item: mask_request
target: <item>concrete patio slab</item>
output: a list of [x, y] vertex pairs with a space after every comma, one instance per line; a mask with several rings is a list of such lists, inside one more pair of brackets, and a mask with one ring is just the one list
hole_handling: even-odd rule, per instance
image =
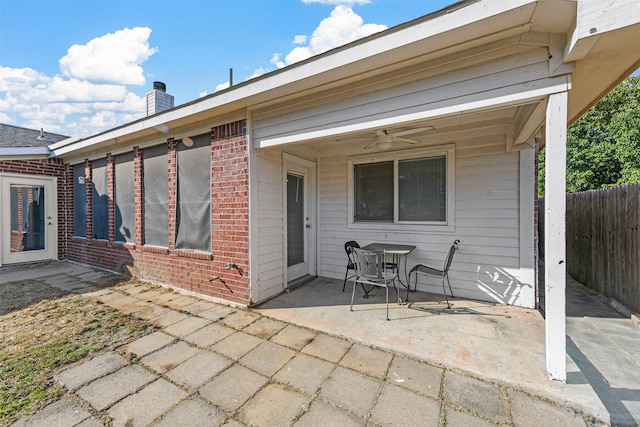
[[228, 367], [233, 363], [231, 360], [217, 354], [205, 350], [198, 353], [172, 369], [166, 373], [166, 377], [175, 383], [183, 386], [189, 390], [195, 390], [207, 382], [220, 372]]
[[323, 425], [331, 426], [352, 427], [360, 427], [364, 425], [365, 421], [354, 414], [323, 401], [315, 400], [311, 405], [307, 412], [303, 414], [295, 425], [298, 427], [315, 427]]
[[298, 416], [302, 414], [309, 400], [309, 398], [301, 394], [283, 387], [277, 384], [269, 384], [258, 392], [241, 410], [239, 416], [240, 420], [247, 425], [259, 427], [285, 426], [290, 425]]
[[140, 359], [140, 363], [141, 363], [159, 373], [166, 373], [186, 360], [203, 350], [198, 349], [190, 346], [186, 343], [182, 341], [178, 341], [170, 345], [154, 352]]
[[175, 341], [175, 338], [160, 331], [156, 331], [121, 347], [120, 350], [127, 354], [131, 354], [136, 357], [140, 358], [170, 344]]
[[264, 341], [255, 348], [249, 353], [238, 360], [241, 364], [265, 376], [270, 377], [274, 374], [291, 359], [295, 356], [295, 351], [268, 341]]
[[416, 426], [423, 425], [436, 426], [439, 424], [440, 410], [440, 403], [403, 388], [387, 383], [385, 383], [383, 388], [377, 401], [371, 412], [370, 420], [377, 425], [393, 425]]
[[268, 382], [268, 378], [263, 376], [240, 365], [235, 364], [226, 370], [199, 389], [199, 394], [208, 401], [226, 411], [234, 412], [240, 407]]
[[235, 333], [235, 330], [232, 329], [217, 323], [209, 323], [209, 324], [183, 337], [184, 340], [201, 348], [206, 348]]
[[74, 426], [91, 417], [91, 414], [75, 402], [69, 399], [62, 399], [49, 405], [42, 410], [30, 417], [20, 420], [12, 425], [12, 427], [44, 426], [51, 427], [63, 427]]
[[359, 344], [354, 344], [340, 361], [339, 365], [352, 369], [370, 376], [383, 379], [386, 375], [390, 363], [393, 358], [393, 354]]
[[293, 349], [299, 351], [313, 340], [317, 336], [314, 332], [310, 330], [292, 325], [288, 325], [278, 332], [271, 340], [272, 341], [279, 344]]
[[[366, 418], [375, 401], [383, 383], [379, 380], [345, 368], [337, 367], [325, 383], [320, 391], [320, 397], [356, 414], [360, 417]], [[344, 386], [349, 383], [349, 387]]]
[[105, 409], [126, 396], [135, 392], [139, 389], [158, 378], [158, 377], [147, 370], [138, 365], [128, 365], [114, 372], [92, 382], [84, 386], [77, 391], [78, 395], [96, 409], [101, 410]]
[[161, 415], [165, 413], [189, 394], [162, 378], [160, 378], [147, 386], [135, 394], [129, 396], [112, 407], [108, 411], [109, 416], [113, 419], [113, 427], [145, 426], [149, 424]]
[[192, 333], [193, 333], [207, 325], [211, 322], [208, 320], [197, 317], [193, 317], [187, 316], [186, 318], [170, 325], [170, 326], [164, 328], [164, 331], [169, 334], [178, 337], [183, 337]]
[[549, 426], [566, 426], [585, 427], [584, 420], [571, 411], [551, 405], [547, 402], [532, 398], [524, 393], [509, 389], [508, 394], [511, 405], [512, 416], [515, 424], [524, 427], [537, 427], [542, 425]]
[[315, 337], [314, 340], [301, 349], [302, 352], [331, 362], [336, 363], [340, 361], [351, 347], [352, 343], [344, 339], [327, 335], [321, 334]]
[[98, 355], [91, 359], [66, 370], [55, 376], [56, 380], [67, 388], [72, 390], [84, 385], [96, 379], [113, 372], [127, 365], [127, 360], [119, 354], [114, 352], [107, 352]]
[[330, 363], [314, 357], [303, 354], [298, 354], [274, 375], [274, 379], [279, 382], [299, 390], [309, 395], [313, 395], [323, 383], [334, 369], [334, 365]]
[[151, 427], [185, 427], [202, 426], [206, 425], [215, 426], [221, 425], [227, 417], [225, 413], [209, 405], [197, 397], [191, 397], [181, 402], [161, 417], [162, 418], [154, 423]]
[[239, 359], [262, 343], [263, 341], [260, 339], [251, 335], [241, 332], [237, 332], [223, 339], [211, 347], [212, 350], [228, 357], [234, 360], [238, 360]]
[[509, 422], [509, 417], [507, 405], [500, 389], [486, 382], [452, 372], [445, 374], [444, 383], [444, 389], [443, 398], [445, 403], [455, 408], [464, 408], [472, 412], [482, 418], [497, 424], [504, 424]]

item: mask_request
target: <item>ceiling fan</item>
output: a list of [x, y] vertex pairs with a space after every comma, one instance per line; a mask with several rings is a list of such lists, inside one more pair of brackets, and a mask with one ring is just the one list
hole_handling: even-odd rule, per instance
[[373, 148], [384, 150], [391, 148], [392, 144], [396, 142], [401, 142], [411, 144], [415, 144], [419, 142], [418, 140], [404, 137], [407, 135], [435, 129], [432, 125], [426, 127], [411, 129], [390, 133], [385, 129], [376, 130], [376, 136], [370, 143], [363, 147], [365, 150]]

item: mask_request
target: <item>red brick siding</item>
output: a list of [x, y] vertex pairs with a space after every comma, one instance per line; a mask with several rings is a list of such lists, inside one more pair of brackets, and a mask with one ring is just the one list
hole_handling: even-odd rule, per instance
[[67, 176], [69, 173], [68, 169], [59, 159], [47, 159], [45, 160], [8, 160], [0, 161], [0, 172], [24, 175], [51, 177], [57, 178], [58, 227], [58, 255], [59, 259], [66, 259], [67, 253], [67, 231], [66, 212], [69, 201], [67, 197], [66, 186]]
[[[249, 304], [249, 267], [248, 263], [249, 245], [248, 229], [249, 225], [248, 198], [248, 158], [245, 120], [212, 128], [211, 164], [212, 174], [211, 225], [212, 229], [212, 247], [211, 254], [174, 250], [177, 194], [176, 155], [176, 141], [168, 140], [168, 164], [169, 248], [144, 247], [143, 240], [144, 200], [142, 150], [134, 147], [136, 234], [135, 244], [115, 243], [113, 231], [109, 233], [109, 241], [99, 241], [72, 237], [69, 244], [69, 259], [119, 272], [125, 264], [133, 265], [139, 276], [144, 279], [166, 284], [209, 296], [242, 304]], [[87, 235], [90, 236], [91, 201], [89, 191], [87, 197]], [[109, 198], [113, 200], [112, 166], [110, 166]], [[242, 276], [238, 270], [227, 268], [228, 263], [234, 263], [244, 272]], [[111, 223], [113, 205], [110, 201], [110, 231], [113, 227]], [[72, 200], [72, 181], [67, 191]], [[87, 177], [91, 175], [88, 161]], [[72, 208], [69, 213], [72, 219]]]

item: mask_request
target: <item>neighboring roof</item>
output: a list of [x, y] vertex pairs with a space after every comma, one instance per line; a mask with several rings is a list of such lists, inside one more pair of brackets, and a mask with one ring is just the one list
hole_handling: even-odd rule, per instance
[[0, 148], [37, 147], [46, 147], [51, 144], [67, 139], [67, 136], [52, 133], [41, 130], [34, 130], [0, 123]]

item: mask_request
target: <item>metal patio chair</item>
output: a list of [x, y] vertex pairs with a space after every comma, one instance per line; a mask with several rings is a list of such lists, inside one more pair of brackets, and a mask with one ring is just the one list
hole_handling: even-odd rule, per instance
[[[351, 254], [352, 254], [353, 248], [360, 248], [360, 246], [357, 242], [352, 240], [345, 243], [344, 248], [347, 255], [348, 262], [346, 268], [345, 276], [343, 284], [343, 292], [344, 292], [346, 285], [347, 280], [354, 277], [355, 275], [355, 266], [354, 266]], [[350, 277], [349, 274], [350, 269], [354, 272]]]
[[389, 320], [389, 284], [393, 284], [394, 288], [398, 292], [396, 288], [395, 281], [397, 273], [388, 269], [385, 260], [386, 256], [386, 252], [379, 252], [369, 251], [358, 248], [353, 248], [351, 256], [352, 256], [355, 273], [353, 280], [353, 286], [350, 311], [353, 311], [353, 303], [357, 284], [361, 284], [363, 287], [370, 286], [384, 287], [386, 292], [386, 319]]
[[[441, 277], [442, 279], [443, 294], [445, 297], [448, 309], [451, 308], [447, 295], [445, 285], [445, 278], [450, 289], [451, 297], [454, 297], [448, 275], [449, 270], [455, 253], [461, 240], [456, 239], [450, 248], [444, 263], [444, 266], [442, 270], [421, 264], [418, 264], [411, 269], [409, 275], [409, 284], [410, 286], [411, 275], [414, 274], [416, 278], [414, 288], [415, 289], [417, 285], [417, 278], [418, 274], [421, 274], [434, 277]], [[408, 291], [407, 293], [407, 299], [408, 297]]]

